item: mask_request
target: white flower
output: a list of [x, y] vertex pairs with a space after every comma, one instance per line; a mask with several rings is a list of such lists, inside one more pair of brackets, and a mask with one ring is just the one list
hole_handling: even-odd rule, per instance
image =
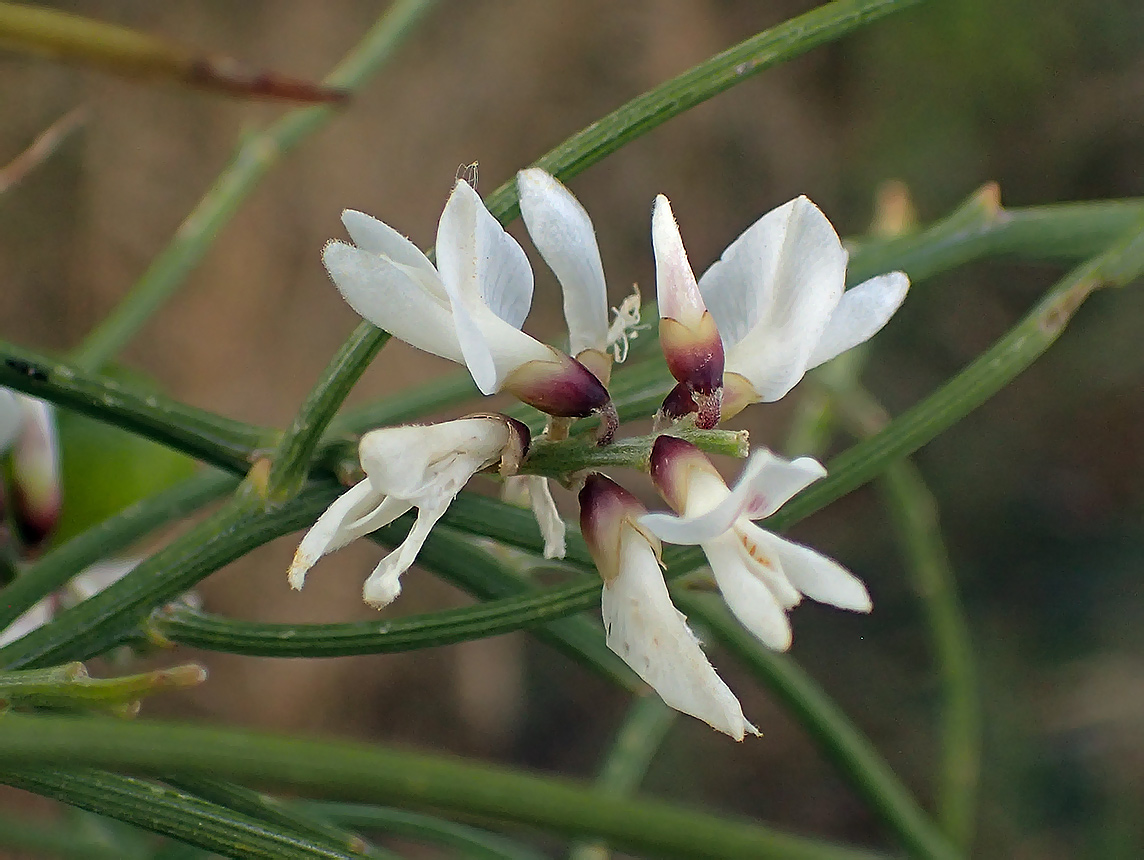
[[702, 546], [725, 602], [742, 624], [766, 646], [784, 651], [791, 643], [791, 630], [785, 611], [800, 603], [801, 595], [842, 608], [868, 613], [871, 601], [863, 583], [834, 561], [810, 549], [770, 533], [750, 521], [772, 515], [792, 496], [826, 474], [820, 463], [806, 456], [789, 462], [764, 449], [752, 455], [734, 489], [730, 491], [719, 474], [699, 449], [682, 439], [660, 435], [653, 448], [650, 470], [657, 489], [679, 515], [650, 514], [641, 518], [641, 525], [665, 542]]
[[669, 202], [665, 196], [658, 195], [653, 206], [652, 235], [656, 269], [657, 299], [661, 318], [659, 332], [661, 345], [670, 373], [681, 384], [668, 397], [661, 411], [661, 417], [676, 418], [694, 410], [696, 426], [709, 429], [717, 425], [720, 421], [724, 368], [724, 348], [713, 316], [706, 307], [691, 267]]
[[366, 477], [337, 498], [302, 539], [289, 570], [288, 581], [294, 589], [302, 589], [307, 571], [323, 556], [389, 523], [416, 506], [417, 518], [406, 539], [380, 562], [363, 586], [363, 600], [379, 609], [391, 603], [400, 593], [400, 577], [414, 562], [429, 533], [473, 474], [499, 462], [507, 473], [515, 471], [528, 446], [528, 430], [524, 424], [503, 416], [476, 416], [432, 425], [383, 428], [364, 434], [358, 447], [361, 465]]
[[903, 272], [893, 272], [875, 277], [844, 291], [847, 254], [829, 221], [807, 197], [799, 197], [767, 213], [736, 239], [699, 279], [699, 289], [721, 335], [726, 355], [723, 418], [731, 416], [750, 403], [777, 401], [795, 386], [806, 371], [867, 340], [887, 322], [903, 301], [910, 283]]
[[747, 732], [759, 733], [745, 718], [737, 698], [715, 672], [683, 616], [672, 603], [660, 570], [660, 542], [637, 522], [646, 509], [631, 494], [601, 474], [591, 474], [580, 493], [581, 529], [604, 582], [601, 605], [608, 647], [625, 661], [670, 707], [697, 718], [740, 741]]
[[9, 479], [13, 505], [12, 516], [22, 541], [31, 548], [39, 545], [50, 534], [58, 520], [62, 504], [59, 449], [55, 418], [52, 406], [44, 401], [0, 388], [0, 454], [10, 453]]
[[342, 220], [356, 245], [331, 240], [323, 251], [324, 264], [345, 300], [367, 320], [413, 346], [465, 365], [479, 389], [485, 394], [505, 390], [548, 414], [578, 418], [610, 408], [607, 390], [589, 371], [566, 355], [520, 331], [532, 300], [533, 274], [523, 250], [488, 211], [475, 191], [464, 180], [458, 180], [439, 220], [436, 249], [438, 264], [436, 268], [416, 246], [386, 224], [354, 210], [344, 211]]

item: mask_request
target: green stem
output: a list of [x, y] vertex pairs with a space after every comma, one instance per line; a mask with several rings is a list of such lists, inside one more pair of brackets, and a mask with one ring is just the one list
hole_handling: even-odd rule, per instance
[[276, 441], [277, 432], [232, 420], [180, 403], [150, 389], [80, 369], [77, 365], [65, 363], [0, 340], [0, 385], [49, 401], [135, 433], [222, 468], [245, 472], [254, 453]]
[[[973, 839], [977, 790], [980, 773], [982, 724], [970, 629], [957, 592], [956, 580], [941, 532], [937, 505], [916, 466], [906, 458], [888, 467], [879, 482], [908, 569], [924, 609], [942, 685], [941, 749], [937, 796], [938, 819], [949, 838], [963, 850], [969, 850]], [[885, 411], [867, 392], [852, 384], [834, 396], [841, 416], [858, 436], [877, 434], [887, 421]]]
[[[596, 780], [596, 786], [602, 795], [612, 797], [627, 797], [638, 789], [656, 753], [674, 724], [678, 713], [664, 703], [658, 696], [648, 695], [634, 700], [608, 751]], [[576, 843], [569, 852], [569, 860], [607, 860], [609, 852], [605, 842]]]
[[[183, 222], [169, 245], [153, 262], [120, 305], [94, 329], [72, 355], [77, 366], [90, 371], [106, 364], [177, 290], [191, 270], [201, 261], [219, 233], [268, 171], [304, 139], [327, 124], [338, 112], [330, 106], [293, 109], [265, 130], [244, 136], [230, 163]], [[433, 5], [432, 0], [398, 0], [382, 15], [352, 52], [343, 59], [323, 83], [352, 93], [357, 91], [393, 54]]]
[[90, 565], [124, 550], [140, 538], [163, 525], [197, 510], [235, 487], [238, 483], [234, 477], [208, 469], [172, 487], [137, 502], [51, 551], [30, 567], [14, 582], [0, 592], [0, 630], [4, 629], [40, 600], [62, 587], [73, 577]]
[[164, 780], [171, 786], [233, 811], [290, 831], [294, 831], [306, 837], [369, 860], [399, 860], [398, 855], [369, 844], [361, 837], [335, 824], [317, 810], [304, 809], [295, 803], [288, 803], [258, 791], [205, 776], [180, 776], [174, 777], [169, 776]]
[[846, 776], [851, 784], [892, 829], [914, 857], [951, 860], [959, 855], [934, 826], [924, 811], [867, 738], [859, 731], [826, 693], [788, 656], [767, 650], [714, 599], [680, 589], [673, 592], [674, 601], [681, 610], [705, 629], [711, 637], [745, 663], [808, 731], [819, 746]]
[[[653, 445], [658, 434], [648, 435], [624, 438], [604, 447], [598, 447], [592, 440], [579, 437], [555, 442], [541, 439], [534, 442], [520, 470], [521, 474], [533, 474], [563, 479], [586, 469], [630, 468], [647, 472]], [[746, 431], [700, 430], [693, 428], [682, 428], [671, 432], [688, 440], [707, 453], [743, 458], [749, 454], [749, 443]]]
[[270, 502], [281, 502], [293, 497], [300, 491], [310, 469], [310, 461], [323, 434], [362, 371], [389, 340], [390, 334], [369, 327], [359, 326], [348, 341], [340, 347], [324, 371], [319, 382], [310, 392], [275, 453], [267, 485], [267, 497]]
[[974, 835], [976, 800], [980, 773], [982, 723], [970, 631], [956, 588], [956, 581], [940, 530], [936, 504], [915, 466], [906, 459], [886, 470], [880, 484], [917, 591], [922, 598], [942, 683], [943, 693], [941, 752], [937, 797], [938, 819], [948, 837], [963, 851], [969, 851]]
[[217, 804], [210, 803], [190, 794], [145, 780], [87, 769], [74, 769], [77, 760], [59, 763], [70, 768], [64, 771], [46, 768], [39, 762], [23, 762], [36, 768], [0, 770], [0, 783], [30, 791], [219, 853], [225, 857], [262, 858], [266, 860], [312, 860], [317, 857], [332, 860], [360, 860], [361, 855], [321, 845], [295, 832], [282, 830]]
[[206, 679], [206, 670], [198, 664], [189, 664], [132, 675], [107, 678], [91, 678], [81, 662], [51, 668], [0, 672], [0, 701], [7, 705], [46, 708], [95, 708], [123, 715], [133, 715], [141, 698], [155, 693], [199, 684]]
[[[574, 176], [663, 123], [760, 72], [842, 37], [859, 28], [915, 4], [919, 0], [836, 0], [756, 35], [706, 60], [673, 79], [641, 95], [577, 133], [536, 161], [535, 165], [563, 179]], [[503, 221], [515, 218], [519, 213], [516, 183], [512, 178], [487, 197], [488, 208]]]
[[46, 856], [63, 860], [144, 860], [148, 855], [141, 852], [126, 850], [125, 846], [110, 844], [84, 829], [55, 819], [51, 820], [34, 818], [28, 815], [2, 814], [0, 818], [0, 845], [7, 849], [23, 852], [35, 857]]
[[855, 860], [872, 857], [870, 853], [776, 832], [749, 821], [707, 814], [666, 802], [602, 797], [590, 786], [555, 777], [541, 777], [448, 757], [351, 743], [276, 737], [259, 733], [141, 722], [125, 723], [96, 718], [32, 717], [10, 714], [0, 721], [0, 763], [13, 767], [67, 762], [69, 767], [94, 766], [122, 768], [141, 773], [207, 773], [216, 777], [371, 803], [427, 808], [530, 826], [565, 834], [599, 836], [634, 852], [684, 858], [782, 858], [786, 860]]
[[388, 834], [454, 849], [467, 860], [542, 860], [543, 855], [495, 834], [428, 815], [397, 809], [359, 804], [311, 801], [294, 804], [347, 826], [368, 830], [377, 830]]

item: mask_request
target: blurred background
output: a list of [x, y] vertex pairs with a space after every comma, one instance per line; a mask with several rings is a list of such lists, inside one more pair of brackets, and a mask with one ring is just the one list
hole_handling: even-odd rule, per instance
[[[946, 214], [986, 180], [998, 180], [1006, 206], [1144, 195], [1144, 5], [1134, 0], [951, 0], [923, 5], [750, 80], [660, 128], [569, 183], [594, 219], [615, 303], [636, 283], [654, 290], [648, 214], [655, 193], [670, 196], [694, 267], [701, 272], [755, 217], [803, 192], [848, 236], [865, 231], [878, 184], [893, 178], [907, 183], [923, 224]], [[1139, 346], [1144, 290], [1096, 294], [1053, 350], [1010, 387], [917, 456], [936, 495], [978, 655], [986, 728], [979, 857], [1139, 857], [1144, 850], [1144, 528], [1144, 353]], [[188, 402], [258, 424], [285, 425], [357, 318], [327, 281], [318, 254], [347, 206], [372, 213], [427, 247], [458, 167], [476, 161], [485, 194], [579, 128], [703, 59], [814, 4], [792, 0], [679, 0], [441, 3], [385, 70], [332, 124], [280, 164], [246, 203], [180, 293], [122, 354], [122, 367]], [[280, 115], [282, 108], [130, 81], [0, 52], [0, 164], [15, 156], [48, 124], [79, 104], [90, 110], [86, 126], [0, 202], [0, 336], [43, 351], [69, 350], [124, 296], [227, 162], [239, 135]], [[275, 661], [186, 652], [210, 666], [211, 682], [185, 696], [147, 703], [147, 713], [442, 749], [570, 775], [591, 775], [626, 709], [626, 696], [522, 634], [425, 652], [338, 660]], [[794, 611], [794, 656], [832, 693], [925, 802], [932, 797], [937, 689], [926, 632], [877, 494], [866, 488], [810, 519], [794, 535], [842, 561], [868, 582], [877, 610], [864, 618], [809, 604]], [[694, 720], [678, 721], [647, 779], [647, 791], [760, 818], [789, 830], [878, 845], [888, 836], [793, 723], [743, 671], [716, 651], [711, 656], [765, 737], [738, 747]], [[1054, 267], [993, 260], [919, 284], [874, 346], [865, 381], [895, 414], [931, 391], [1003, 333], [1062, 272]], [[385, 5], [361, 0], [152, 3], [141, 0], [92, 0], [51, 6], [136, 27], [297, 76], [320, 78], [356, 41]], [[358, 591], [379, 550], [358, 544], [321, 563], [300, 596], [285, 585], [294, 536], [272, 544], [210, 578], [201, 588], [208, 610], [255, 620], [330, 621], [372, 617]], [[190, 470], [190, 463], [74, 417], [62, 416], [68, 482], [63, 537]], [[444, 373], [447, 363], [391, 343], [356, 388], [351, 403], [377, 398]], [[469, 598], [425, 575], [411, 575], [393, 616], [464, 604]], [[538, 273], [531, 332], [554, 338], [561, 324], [557, 283], [525, 241]], [[756, 442], [782, 442], [798, 392], [743, 416]]]

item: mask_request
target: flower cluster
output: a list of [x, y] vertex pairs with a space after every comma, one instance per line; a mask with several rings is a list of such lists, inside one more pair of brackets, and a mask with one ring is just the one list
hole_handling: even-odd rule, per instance
[[[602, 612], [608, 645], [670, 705], [739, 740], [754, 729], [671, 599], [661, 571], [661, 542], [700, 546], [730, 612], [765, 646], [783, 651], [792, 642], [787, 612], [805, 597], [845, 609], [868, 612], [872, 605], [864, 584], [834, 561], [755, 525], [826, 472], [808, 456], [787, 461], [764, 449], [752, 455], [731, 489], [701, 450], [678, 435], [689, 427], [711, 429], [752, 403], [776, 401], [792, 389], [808, 370], [867, 340], [888, 321], [905, 297], [909, 279], [897, 271], [845, 289], [847, 253], [827, 218], [804, 196], [779, 207], [752, 224], [698, 280], [692, 271], [670, 203], [661, 194], [653, 206], [652, 231], [661, 348], [675, 383], [655, 416], [658, 432], [650, 452], [651, 481], [674, 513], [650, 513], [633, 494], [600, 473], [566, 475], [565, 485], [579, 488], [580, 527], [603, 581]], [[608, 390], [614, 358], [622, 358], [639, 316], [629, 299], [609, 325], [606, 281], [591, 219], [572, 193], [546, 172], [532, 168], [517, 175], [522, 215], [530, 237], [561, 285], [570, 341], [566, 354], [520, 331], [531, 304], [534, 277], [524, 252], [464, 180], [457, 181], [437, 227], [437, 266], [393, 228], [355, 211], [342, 214], [353, 245], [333, 240], [324, 249], [323, 260], [341, 294], [363, 317], [416, 347], [465, 365], [482, 394], [506, 391], [548, 415], [547, 438], [564, 438], [573, 419], [599, 415], [598, 445], [610, 444], [619, 424]], [[524, 424], [502, 415], [478, 415], [434, 425], [382, 428], [363, 435], [359, 452], [364, 478], [337, 499], [303, 538], [288, 575], [293, 588], [301, 588], [308, 570], [321, 556], [387, 524], [416, 506], [417, 518], [406, 538], [379, 564], [362, 589], [365, 601], [380, 608], [398, 597], [401, 576], [414, 562], [431, 529], [473, 474], [495, 467], [511, 489], [526, 492], [545, 539], [545, 557], [563, 557], [565, 530], [546, 479], [526, 472], [531, 437]]]

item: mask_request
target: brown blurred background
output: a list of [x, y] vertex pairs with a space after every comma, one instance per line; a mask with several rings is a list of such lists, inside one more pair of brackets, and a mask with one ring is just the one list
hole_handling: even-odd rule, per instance
[[[940, 217], [986, 180], [999, 180], [1006, 205], [1144, 194], [1144, 4], [1131, 0], [1046, 4], [1030, 0], [953, 0], [926, 4], [745, 83], [639, 140], [570, 183], [593, 217], [615, 302], [634, 280], [652, 290], [649, 205], [659, 191], [671, 197], [693, 264], [700, 271], [758, 214], [804, 192], [848, 235], [866, 228], [877, 184], [892, 177], [908, 183], [923, 221]], [[1144, 662], [1142, 389], [1144, 298], [1138, 288], [1095, 296], [1059, 344], [1015, 384], [918, 456], [937, 495], [973, 628], [986, 712], [981, 857], [1138, 857], [1144, 850]], [[424, 246], [432, 243], [437, 217], [459, 166], [478, 160], [484, 193], [588, 122], [699, 61], [813, 4], [735, 0], [443, 3], [345, 113], [276, 168], [247, 202], [181, 291], [123, 353], [122, 364], [189, 402], [241, 419], [283, 426], [357, 319], [328, 283], [318, 256], [346, 206], [374, 213]], [[223, 167], [242, 131], [272, 121], [281, 108], [132, 82], [0, 52], [0, 163], [14, 156], [59, 115], [82, 103], [91, 111], [87, 126], [0, 203], [0, 336], [41, 350], [69, 350], [123, 297]], [[409, 744], [588, 776], [625, 711], [625, 696], [523, 635], [412, 654], [338, 660], [274, 661], [187, 653], [211, 666], [211, 683], [174, 703], [149, 705], [152, 714]], [[877, 611], [861, 619], [809, 604], [795, 611], [795, 656], [832, 692], [924, 800], [931, 798], [936, 688], [925, 631], [876, 495], [866, 489], [817, 516], [795, 534], [846, 563], [869, 583]], [[787, 829], [879, 845], [887, 835], [796, 727], [738, 667], [712, 656], [766, 737], [739, 748], [692, 720], [680, 720], [648, 777], [649, 791], [758, 817]], [[1059, 274], [1054, 267], [999, 262], [975, 265], [919, 285], [876, 345], [866, 381], [897, 412], [924, 396], [999, 336]], [[157, 3], [98, 0], [51, 5], [140, 28], [298, 76], [321, 77], [369, 26], [385, 4], [355, 0]], [[245, 618], [309, 621], [370, 617], [358, 596], [362, 579], [378, 558], [376, 547], [354, 546], [321, 564], [300, 596], [287, 589], [284, 572], [296, 538], [283, 539], [211, 578], [202, 589], [210, 610]], [[393, 343], [355, 389], [355, 403], [437, 376], [448, 364]], [[73, 529], [120, 497], [78, 463], [70, 473]], [[393, 615], [432, 610], [468, 600], [426, 575], [411, 575]], [[538, 283], [530, 330], [552, 338], [560, 323], [556, 282], [535, 256]], [[755, 440], [782, 440], [792, 402], [750, 415]], [[102, 449], [73, 426], [74, 449], [98, 460]]]

